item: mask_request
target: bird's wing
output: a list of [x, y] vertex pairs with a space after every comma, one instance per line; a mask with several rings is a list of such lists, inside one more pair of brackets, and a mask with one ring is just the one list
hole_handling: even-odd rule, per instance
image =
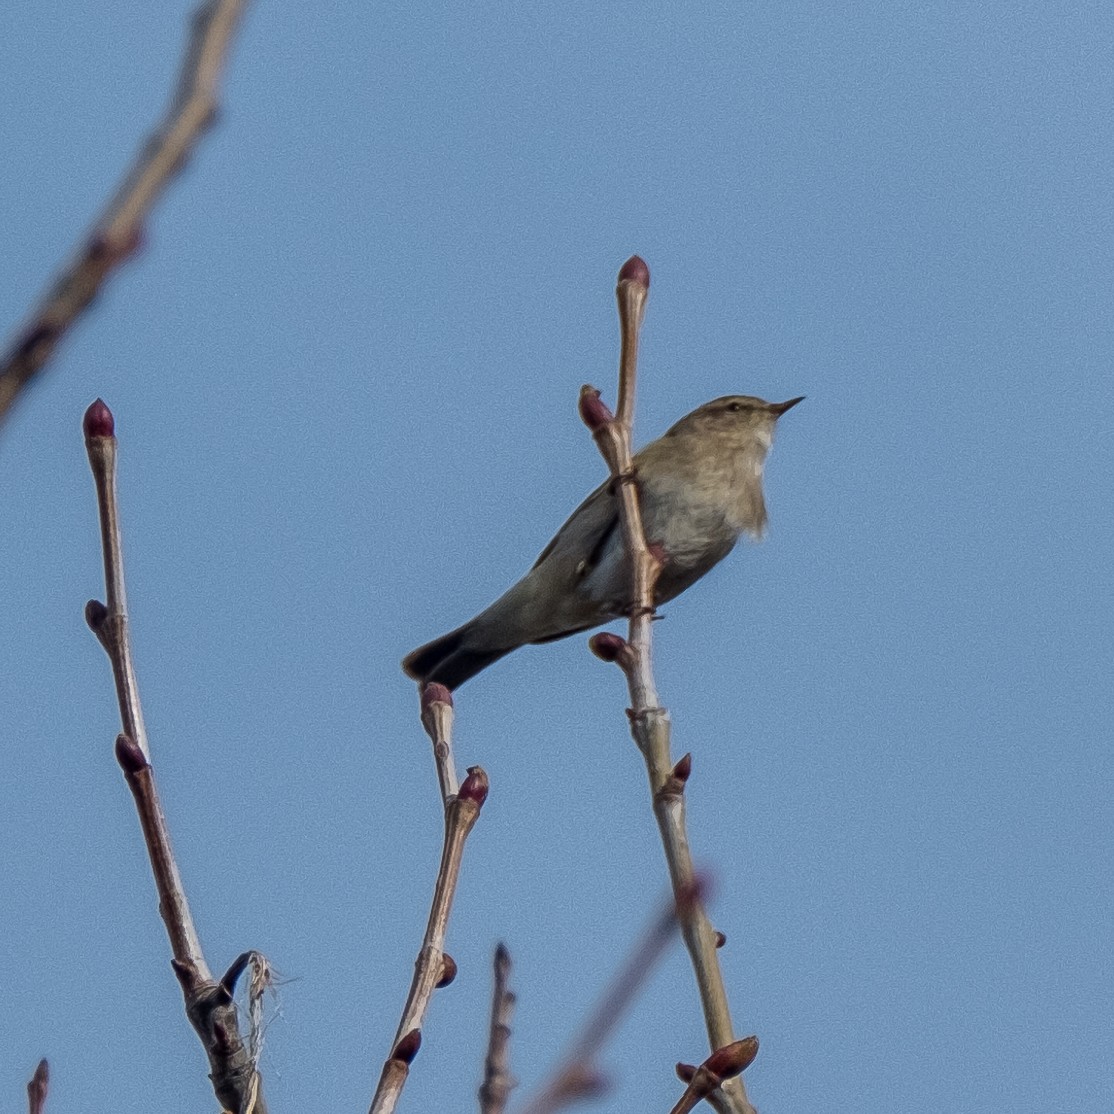
[[611, 537], [619, 525], [618, 506], [609, 480], [589, 495], [573, 513], [541, 553], [534, 564], [535, 569], [554, 554], [564, 557], [575, 557], [577, 561], [577, 576], [586, 576], [598, 563]]

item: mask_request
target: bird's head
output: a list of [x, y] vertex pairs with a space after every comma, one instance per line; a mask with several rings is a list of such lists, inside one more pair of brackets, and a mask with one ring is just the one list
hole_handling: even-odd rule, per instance
[[802, 396], [778, 403], [771, 403], [755, 396], [729, 395], [708, 402], [678, 421], [665, 435], [671, 437], [712, 437], [737, 442], [742, 446], [758, 441], [764, 448], [769, 448], [775, 423], [782, 414], [803, 400]]

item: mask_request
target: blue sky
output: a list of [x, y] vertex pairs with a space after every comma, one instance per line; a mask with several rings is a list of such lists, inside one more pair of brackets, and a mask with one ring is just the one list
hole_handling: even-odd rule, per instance
[[[93, 493], [79, 423], [98, 394], [116, 411], [134, 643], [156, 770], [203, 941], [214, 968], [255, 946], [283, 973], [263, 1063], [272, 1110], [365, 1110], [398, 1018], [426, 911], [440, 841], [439, 796], [401, 655], [482, 608], [526, 568], [604, 467], [575, 412], [581, 382], [615, 395], [615, 270], [634, 251], [653, 269], [637, 415], [639, 441], [724, 392], [809, 399], [785, 418], [766, 474], [771, 530], [670, 606], [655, 633], [659, 688], [674, 717], [675, 753], [694, 752], [689, 828], [699, 858], [718, 878], [715, 910], [738, 1031], [763, 1041], [747, 1085], [763, 1114], [843, 1105], [862, 1114], [1014, 1108], [1106, 1112], [1112, 1087], [1111, 593], [1112, 115], [1108, 4], [428, 4], [387, 10], [346, 2], [251, 8], [225, 89], [222, 119], [152, 221], [145, 252], [120, 275], [1, 433], [0, 554], [7, 607], [0, 686], [9, 758], [1, 799], [0, 1093], [15, 1105], [40, 1055], [53, 1066], [53, 1111], [212, 1110], [201, 1052], [183, 1017], [130, 800], [111, 754], [117, 719], [105, 657], [81, 620], [85, 599], [102, 593]], [[665, 875], [637, 755], [626, 733], [622, 679], [574, 639], [513, 654], [459, 692], [458, 757], [488, 769], [493, 791], [470, 845], [449, 944], [461, 976], [435, 999], [402, 1110], [468, 1108], [479, 1080], [492, 948], [503, 938], [516, 960], [515, 1068], [525, 1093], [552, 1062], [664, 892]], [[96, 213], [167, 100], [192, 4], [16, 4], [0, 47], [3, 243], [0, 316], [13, 329]], [[705, 1049], [687, 961], [675, 947], [602, 1060], [616, 1086], [600, 1112], [669, 1109], [678, 1091], [671, 1064]]]

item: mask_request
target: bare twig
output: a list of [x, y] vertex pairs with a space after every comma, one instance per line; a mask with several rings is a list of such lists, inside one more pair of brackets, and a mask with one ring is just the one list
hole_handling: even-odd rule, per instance
[[113, 672], [123, 732], [139, 748], [145, 760], [151, 760], [128, 633], [127, 605], [116, 484], [117, 445], [111, 411], [102, 400], [98, 399], [87, 409], [84, 420], [86, 447], [96, 486], [107, 602], [92, 600], [86, 605], [86, 621], [108, 655]]
[[616, 976], [601, 997], [596, 1008], [579, 1032], [551, 1078], [518, 1114], [551, 1114], [574, 1103], [599, 1094], [607, 1087], [598, 1064], [599, 1054], [629, 1008], [639, 990], [644, 986], [672, 938], [685, 905], [700, 900], [701, 884], [695, 881], [690, 890], [667, 902], [643, 935]]
[[177, 90], [162, 123], [146, 142], [76, 256], [51, 286], [0, 362], [0, 425], [9, 413], [18, 395], [45, 366], [61, 339], [91, 303], [109, 274], [138, 249], [143, 239], [143, 223], [167, 186], [188, 162], [196, 143], [217, 117], [217, 86], [247, 0], [208, 0], [193, 14], [191, 35], [178, 78]]
[[27, 1084], [28, 1104], [29, 1114], [43, 1114], [49, 1087], [49, 1068], [46, 1058], [40, 1060], [31, 1079]]
[[484, 1078], [478, 1093], [481, 1114], [503, 1114], [511, 1091], [516, 1083], [510, 1071], [509, 1046], [511, 1031], [510, 1026], [516, 1000], [514, 993], [509, 988], [509, 979], [512, 965], [510, 955], [505, 945], [501, 943], [496, 948], [494, 959], [493, 997]]
[[471, 767], [459, 790], [453, 791], [457, 781], [451, 751], [452, 695], [443, 685], [427, 685], [421, 693], [422, 721], [433, 745], [445, 813], [444, 843], [429, 917], [410, 988], [390, 1054], [385, 1062], [370, 1108], [370, 1114], [389, 1114], [395, 1109], [409, 1073], [409, 1067], [421, 1045], [421, 1027], [434, 990], [451, 982], [456, 972], [455, 962], [444, 950], [448, 921], [459, 878], [465, 842], [477, 820], [489, 789], [487, 774], [479, 767]]
[[[598, 655], [621, 666], [627, 680], [631, 703], [628, 713], [632, 734], [645, 760], [653, 804], [673, 889], [678, 898], [694, 885], [695, 871], [685, 825], [684, 784], [692, 765], [688, 755], [675, 768], [670, 756], [670, 722], [668, 712], [660, 703], [652, 670], [652, 623], [654, 612], [654, 589], [662, 564], [645, 539], [632, 460], [632, 423], [637, 367], [638, 337], [649, 289], [649, 269], [636, 255], [620, 269], [617, 291], [621, 333], [618, 413], [612, 418], [595, 388], [583, 387], [579, 407], [609, 468], [617, 488], [624, 543], [632, 568], [632, 598], [628, 638], [625, 642], [613, 634], [596, 635], [589, 643]], [[681, 904], [681, 931], [691, 958], [702, 1003], [711, 1048], [715, 1050], [733, 1042], [734, 1036], [727, 998], [716, 951], [717, 936], [699, 902]], [[721, 1092], [734, 1114], [754, 1114], [741, 1079], [726, 1079]]]
[[182, 987], [187, 1016], [202, 1042], [209, 1060], [214, 1091], [224, 1109], [242, 1114], [266, 1114], [253, 1058], [241, 1039], [231, 988], [213, 978], [205, 959], [171, 847], [166, 819], [158, 795], [143, 722], [128, 635], [121, 534], [116, 491], [117, 447], [112, 413], [100, 399], [85, 412], [84, 427], [87, 451], [96, 484], [104, 560], [107, 604], [92, 599], [86, 606], [86, 620], [107, 653], [112, 666], [124, 732], [116, 740], [116, 756], [135, 801], [159, 897], [159, 909], [173, 950], [172, 967]]
[[452, 750], [453, 701], [451, 693], [445, 686], [438, 684], [425, 685], [421, 693], [421, 721], [431, 741], [442, 799], [446, 807], [458, 791], [458, 780]]

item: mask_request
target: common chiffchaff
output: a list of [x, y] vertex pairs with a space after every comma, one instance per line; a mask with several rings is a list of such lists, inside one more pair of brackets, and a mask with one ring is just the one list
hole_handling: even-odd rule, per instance
[[[728, 555], [743, 532], [760, 538], [767, 520], [762, 485], [763, 469], [778, 418], [803, 398], [772, 404], [748, 395], [724, 396], [699, 407], [633, 456], [645, 536], [664, 562], [655, 590], [655, 603], [665, 603], [684, 591]], [[498, 659], [525, 644], [550, 642], [628, 614], [631, 604], [630, 570], [619, 522], [619, 506], [611, 482], [601, 485], [574, 511], [525, 576], [473, 620], [410, 653], [402, 662], [406, 674], [422, 682], [437, 682], [454, 689]]]

